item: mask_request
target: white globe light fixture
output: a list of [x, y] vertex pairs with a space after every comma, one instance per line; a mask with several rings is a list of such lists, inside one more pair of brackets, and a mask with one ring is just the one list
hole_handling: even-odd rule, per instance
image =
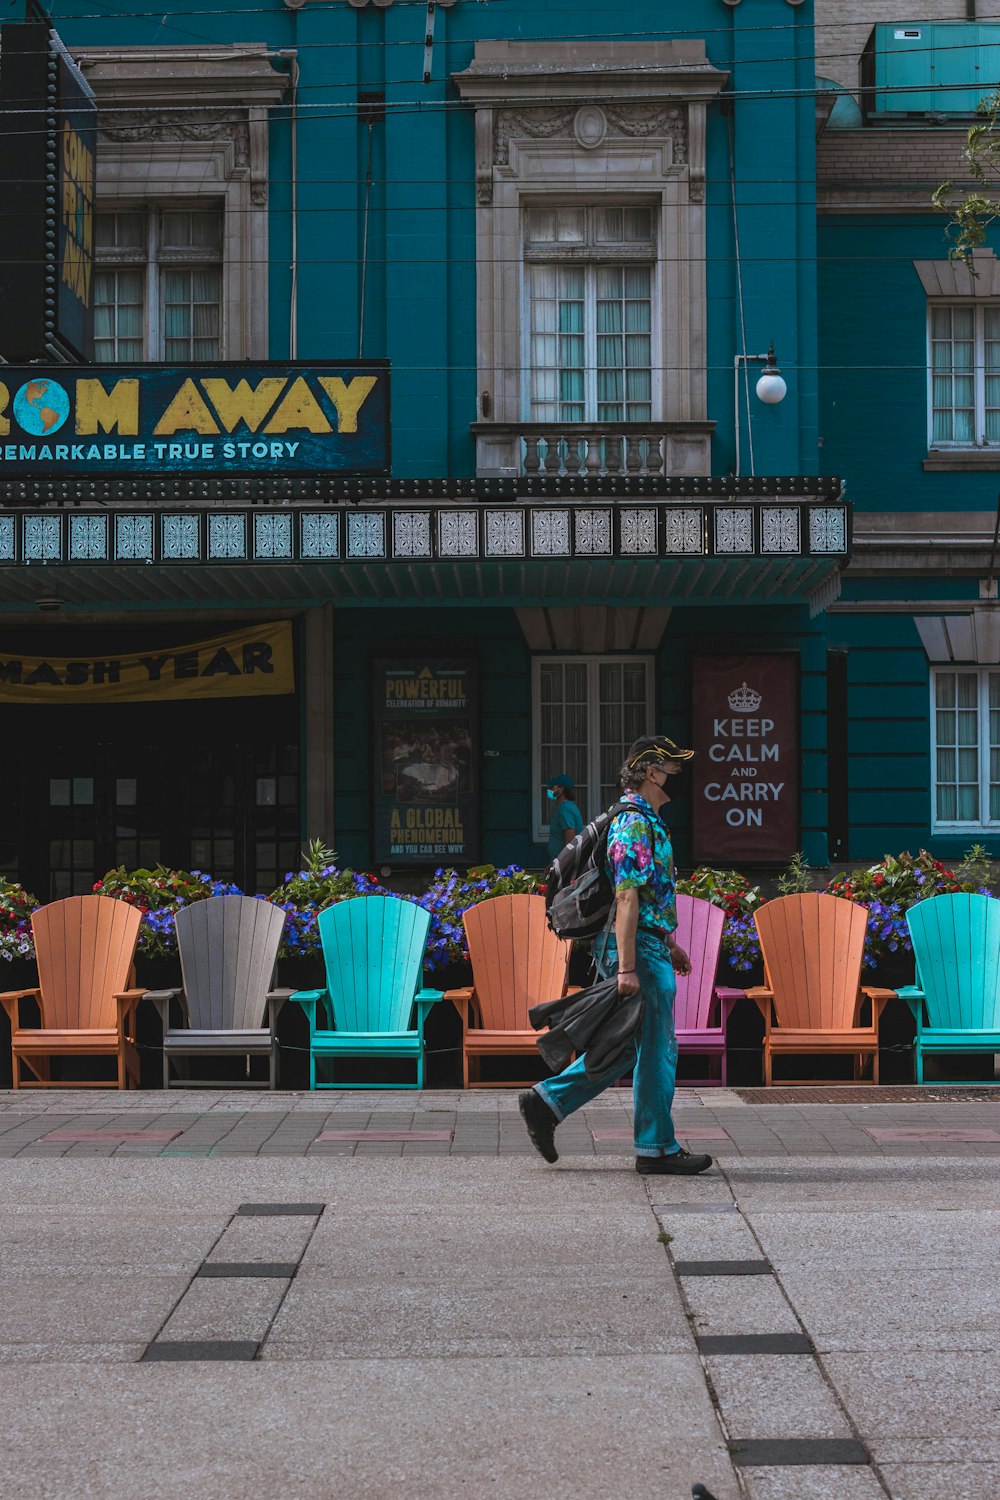
[[776, 364], [773, 343], [769, 348], [765, 366], [756, 384], [756, 395], [761, 402], [768, 405], [778, 405], [784, 398], [787, 392], [787, 385]]

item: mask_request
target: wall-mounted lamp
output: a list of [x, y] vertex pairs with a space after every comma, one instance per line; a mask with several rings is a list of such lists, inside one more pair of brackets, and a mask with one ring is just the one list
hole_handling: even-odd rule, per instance
[[[777, 366], [774, 347], [772, 343], [766, 354], [743, 354], [734, 356], [734, 390], [735, 476], [740, 475], [740, 368], [753, 363], [760, 363], [764, 366], [755, 387], [757, 397], [764, 405], [778, 405], [787, 393], [787, 384]], [[749, 384], [747, 378], [746, 397], [747, 432], [750, 464], [750, 478], [755, 474], [752, 429], [752, 414], [749, 397]]]

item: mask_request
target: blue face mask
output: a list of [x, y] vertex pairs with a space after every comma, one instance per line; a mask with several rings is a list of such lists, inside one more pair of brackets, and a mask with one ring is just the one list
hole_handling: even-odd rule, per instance
[[558, 801], [558, 794], [557, 790], [553, 788], [548, 788], [546, 793], [548, 801]]

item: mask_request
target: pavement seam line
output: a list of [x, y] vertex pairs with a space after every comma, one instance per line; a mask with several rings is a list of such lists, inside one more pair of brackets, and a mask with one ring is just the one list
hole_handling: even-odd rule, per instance
[[[778, 1271], [772, 1263], [771, 1273], [773, 1280], [809, 1346], [812, 1360], [855, 1440], [867, 1456], [867, 1465], [886, 1494], [891, 1499], [891, 1490], [851, 1414], [841, 1396], [787, 1290]], [[762, 1258], [770, 1259], [760, 1238], [739, 1202], [735, 1188], [724, 1167], [718, 1163], [720, 1174], [730, 1192], [742, 1220], [759, 1249]], [[671, 1266], [675, 1259], [670, 1256]]]
[[286, 1287], [258, 1343], [255, 1361], [260, 1359], [277, 1317], [282, 1307], [307, 1251], [316, 1232], [326, 1206], [320, 1212], [315, 1218], [311, 1229], [295, 1263], [295, 1270]]
[[143, 1362], [150, 1347], [157, 1342], [161, 1333], [198, 1277], [201, 1267], [211, 1254], [229, 1228], [236, 1216], [234, 1211], [229, 1218], [214, 1240], [181, 1293], [173, 1302], [151, 1338], [140, 1355], [138, 1362]]

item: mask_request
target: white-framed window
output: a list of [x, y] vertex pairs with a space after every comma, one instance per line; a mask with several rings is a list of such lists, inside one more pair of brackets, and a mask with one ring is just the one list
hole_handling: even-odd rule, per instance
[[930, 304], [928, 317], [929, 439], [931, 447], [978, 447], [1000, 445], [1000, 303], [978, 303], [967, 299], [951, 304]]
[[1000, 668], [936, 668], [931, 673], [932, 708], [931, 713], [934, 831], [996, 829], [1000, 824]]
[[586, 822], [610, 805], [617, 792], [618, 776], [627, 747], [639, 736], [653, 731], [653, 657], [560, 655], [533, 658], [533, 723], [534, 839], [541, 843], [548, 838], [546, 785], [555, 774], [567, 773], [575, 783], [577, 803]]
[[160, 360], [173, 363], [211, 362], [223, 357], [223, 249], [224, 213], [221, 205], [184, 207], [168, 204], [98, 211], [95, 217], [95, 359], [100, 362], [122, 363]]
[[524, 216], [524, 276], [526, 337], [529, 368], [525, 389], [528, 421], [595, 422], [649, 421], [653, 414], [656, 240], [655, 213], [650, 205], [574, 205], [526, 209]]

